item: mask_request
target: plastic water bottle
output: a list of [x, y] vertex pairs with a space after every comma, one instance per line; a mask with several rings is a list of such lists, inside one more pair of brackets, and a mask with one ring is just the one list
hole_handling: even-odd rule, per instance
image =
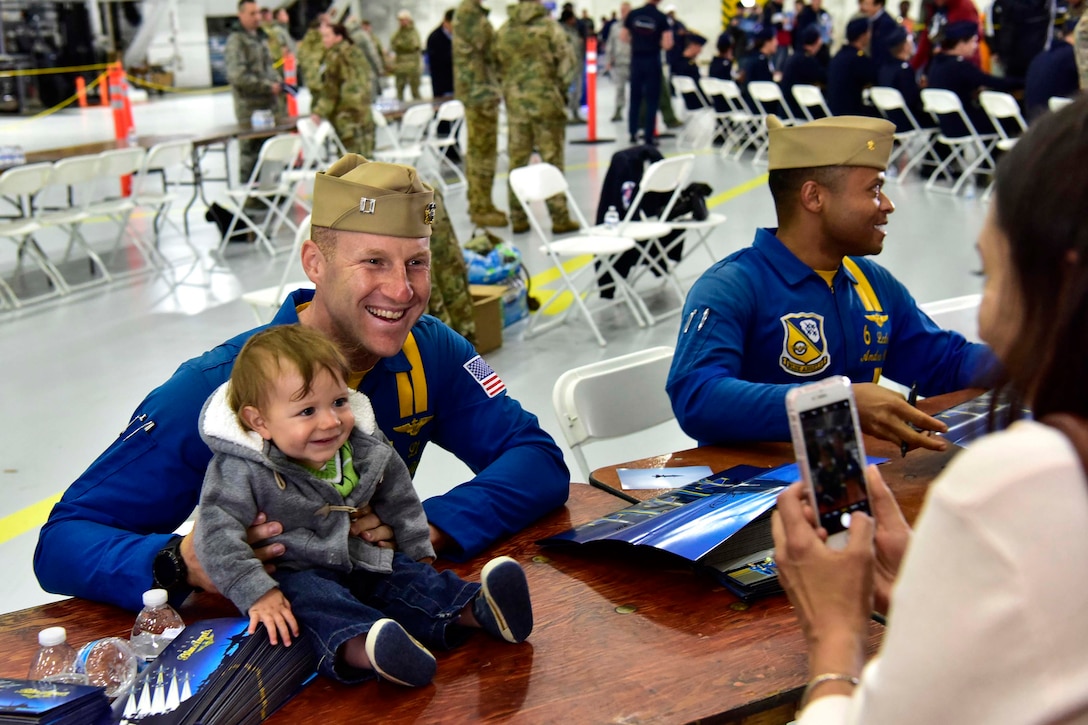
[[604, 223], [607, 229], [613, 232], [617, 229], [620, 219], [618, 212], [615, 206], [611, 205], [606, 212], [604, 216]]
[[40, 648], [32, 661], [27, 679], [76, 684], [87, 684], [87, 677], [74, 671], [76, 652], [66, 641], [66, 630], [62, 627], [52, 627], [41, 630], [38, 637]]
[[108, 697], [113, 698], [125, 695], [131, 688], [136, 678], [138, 666], [137, 658], [128, 642], [115, 636], [92, 641], [83, 646], [76, 654], [75, 663], [75, 671], [86, 676], [89, 684], [104, 687]]
[[176, 637], [181, 633], [185, 626], [181, 617], [168, 603], [168, 595], [165, 589], [150, 589], [143, 594], [143, 608], [137, 616], [131, 633], [130, 644], [136, 656], [145, 661], [152, 661]]
[[127, 132], [126, 142], [129, 147], [135, 147], [139, 145], [137, 132], [134, 126], [130, 126]]

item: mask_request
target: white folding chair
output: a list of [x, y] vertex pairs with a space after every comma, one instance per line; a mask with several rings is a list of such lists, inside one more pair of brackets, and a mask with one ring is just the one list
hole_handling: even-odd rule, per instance
[[[636, 239], [639, 261], [631, 270], [628, 282], [633, 291], [638, 280], [651, 271], [661, 279], [662, 284], [669, 286], [678, 297], [678, 305], [660, 314], [652, 314], [642, 295], [635, 296], [643, 317], [650, 325], [679, 312], [686, 296], [675, 273], [676, 263], [670, 264], [670, 253], [684, 242], [688, 222], [671, 222], [668, 218], [694, 166], [694, 155], [686, 154], [663, 159], [649, 165], [644, 171], [635, 196], [618, 226], [616, 233]], [[656, 219], [649, 219], [642, 208], [647, 193], [670, 194], [668, 200]], [[660, 240], [674, 230], [682, 233], [666, 244]], [[602, 231], [601, 226], [593, 230]]]
[[[144, 260], [144, 266], [130, 270], [131, 274], [147, 271], [163, 272], [170, 265], [157, 251], [153, 244], [144, 240], [137, 232], [128, 229], [130, 219], [133, 212], [137, 207], [136, 197], [131, 192], [128, 196], [118, 193], [112, 193], [94, 200], [87, 207], [88, 214], [93, 217], [104, 216], [118, 225], [118, 232], [111, 259], [115, 259], [124, 241], [125, 232], [128, 231], [133, 245]], [[142, 147], [134, 147], [108, 150], [99, 154], [99, 177], [118, 188], [124, 183], [123, 179], [128, 177], [131, 185], [132, 179], [143, 168], [147, 153]]]
[[[1008, 93], [988, 90], [984, 90], [979, 95], [979, 102], [997, 133], [999, 137], [995, 143], [995, 148], [1000, 151], [1009, 151], [1016, 143], [1018, 139], [1027, 129], [1027, 124], [1021, 113], [1019, 105], [1015, 98]], [[988, 200], [993, 193], [994, 185], [990, 184], [983, 195], [983, 200]], [[1010, 125], [1015, 127], [1014, 132], [1010, 132]]]
[[[290, 200], [309, 214], [312, 204], [298, 192], [304, 187], [311, 188], [317, 173], [325, 169], [347, 152], [331, 123], [327, 118], [316, 124], [308, 115], [297, 119], [296, 126], [301, 144], [302, 162], [297, 168], [286, 169], [281, 176], [281, 182], [290, 188]], [[274, 236], [281, 223], [278, 219], [269, 232]]]
[[[221, 259], [239, 222], [253, 232], [257, 241], [270, 255], [275, 256], [279, 251], [268, 236], [268, 231], [274, 222], [287, 224], [293, 231], [297, 231], [297, 225], [288, 218], [284, 206], [284, 202], [294, 194], [293, 183], [283, 178], [285, 172], [292, 168], [301, 148], [301, 138], [294, 133], [270, 137], [262, 144], [257, 161], [246, 185], [238, 189], [230, 189], [226, 192], [234, 207], [233, 218], [217, 250]], [[267, 217], [263, 224], [258, 224], [245, 209], [246, 201], [260, 202], [267, 210]], [[275, 184], [261, 185], [261, 179], [275, 178]]]
[[54, 166], [48, 162], [13, 167], [0, 174], [0, 198], [17, 199], [18, 215], [0, 218], [0, 238], [8, 238], [14, 243], [16, 251], [16, 265], [12, 283], [19, 285], [22, 281], [21, 263], [24, 257], [29, 258], [44, 275], [47, 287], [45, 291], [39, 294], [21, 297], [0, 275], [0, 288], [10, 300], [10, 306], [18, 308], [24, 304], [61, 296], [69, 291], [60, 272], [42, 252], [33, 238], [34, 233], [42, 229], [33, 200], [47, 185]]
[[559, 377], [553, 387], [552, 402], [560, 427], [580, 470], [583, 480], [588, 481], [591, 471], [583, 449], [587, 444], [628, 436], [674, 420], [671, 402], [664, 388], [673, 356], [673, 348], [664, 346], [651, 348], [570, 369]]
[[[133, 183], [133, 197], [138, 208], [146, 208], [154, 210], [152, 224], [154, 235], [154, 246], [158, 248], [163, 225], [169, 223], [182, 238], [195, 256], [199, 254], [184, 231], [168, 215], [170, 207], [179, 195], [170, 191], [169, 171], [185, 168], [192, 156], [192, 142], [186, 139], [165, 142], [152, 146], [146, 154], [143, 166]], [[157, 184], [152, 181], [153, 176], [158, 176], [161, 181]]]
[[1073, 98], [1056, 96], [1048, 98], [1048, 109], [1053, 112], [1060, 110], [1073, 102]]
[[[624, 303], [640, 327], [645, 325], [633, 293], [626, 281], [613, 270], [612, 259], [636, 246], [635, 240], [627, 236], [595, 234], [576, 234], [555, 240], [545, 230], [532, 205], [559, 194], [565, 195], [569, 211], [584, 229], [587, 225], [584, 217], [575, 200], [561, 171], [551, 164], [538, 163], [512, 170], [509, 175], [510, 186], [526, 214], [531, 228], [542, 240], [540, 251], [552, 262], [564, 289], [543, 302], [541, 308], [531, 315], [525, 336], [541, 333], [563, 323], [572, 309], [577, 309], [587, 322], [601, 347], [607, 344], [583, 297], [600, 290], [597, 284], [598, 275], [610, 274], [618, 300], [612, 300], [610, 304]], [[565, 298], [564, 291], [573, 296], [573, 302], [547, 322], [543, 320], [550, 310]], [[583, 256], [593, 257], [591, 261], [574, 270], [568, 270], [564, 261]]]
[[822, 117], [828, 117], [832, 116], [821, 89], [817, 86], [808, 84], [796, 84], [791, 87], [791, 93], [805, 117], [809, 121], [815, 120], [816, 117], [811, 110], [817, 107], [822, 113]]
[[[689, 113], [693, 113], [710, 107], [710, 103], [703, 93], [695, 79], [689, 76], [679, 75], [674, 75], [670, 78], [673, 89], [677, 95], [685, 101], [684, 108]], [[693, 98], [697, 104], [697, 108], [690, 108], [688, 105], [688, 98]]]
[[[402, 145], [398, 132], [390, 126], [384, 113], [376, 106], [372, 104], [371, 113], [375, 126], [376, 146], [374, 152], [374, 159], [387, 162], [414, 165], [424, 151], [419, 143], [410, 146]], [[385, 140], [384, 145], [381, 140], [383, 136]], [[418, 108], [426, 109], [425, 105]], [[421, 128], [426, 128], [425, 123]]]
[[284, 296], [289, 283], [294, 288], [314, 288], [313, 283], [301, 272], [300, 259], [301, 246], [310, 235], [311, 227], [311, 216], [307, 215], [299, 224], [292, 247], [289, 253], [278, 285], [267, 287], [242, 294], [242, 299], [249, 304], [255, 315], [259, 324], [267, 323], [284, 301]]
[[90, 265], [90, 277], [85, 281], [76, 283], [65, 276], [65, 285], [69, 291], [108, 283], [112, 281], [112, 277], [103, 261], [90, 245], [82, 233], [81, 227], [91, 216], [88, 210], [93, 197], [91, 192], [98, 179], [101, 161], [98, 155], [85, 155], [63, 159], [55, 163], [48, 181], [49, 187], [63, 187], [66, 198], [63, 206], [50, 209], [40, 208], [38, 217], [43, 230], [54, 226], [67, 234], [67, 245], [62, 264], [69, 260], [74, 249], [78, 247], [88, 258]]
[[[772, 81], [750, 81], [747, 86], [748, 92], [756, 105], [760, 115], [764, 120], [769, 115], [776, 115], [784, 125], [795, 125], [799, 122], [793, 115], [779, 85]], [[763, 163], [769, 146], [769, 137], [764, 133], [751, 163], [756, 164]], [[779, 112], [772, 114], [768, 109], [777, 108]]]
[[[456, 146], [460, 151], [459, 134], [466, 115], [464, 104], [458, 100], [450, 100], [441, 104], [433, 121], [430, 125], [423, 146], [435, 167], [436, 174], [435, 178], [444, 193], [454, 188], [467, 187], [467, 179], [461, 169], [449, 158], [448, 151]], [[444, 168], [452, 171], [456, 179], [455, 183], [448, 183], [443, 173]], [[438, 131], [443, 123], [447, 124], [445, 132]]]
[[[1019, 105], [1014, 97], [1008, 93], [989, 90], [980, 91], [979, 99], [980, 104], [990, 120], [1000, 138], [996, 142], [996, 149], [1003, 151], [1008, 151], [1014, 146], [1019, 135], [1027, 130], [1027, 124], [1021, 113]], [[1009, 126], [1014, 124], [1018, 129], [1015, 134], [1009, 132]]]
[[727, 158], [735, 150], [734, 158], [738, 159], [745, 149], [750, 146], [757, 147], [766, 133], [762, 117], [755, 113], [748, 107], [736, 82], [731, 80], [705, 78], [701, 80], [702, 86], [707, 89], [712, 100], [719, 93], [726, 109], [718, 112], [720, 127], [725, 133], [725, 141], [720, 152], [723, 158]]
[[[894, 140], [896, 146], [889, 160], [888, 167], [897, 169], [897, 182], [901, 183], [909, 174], [912, 169], [929, 158], [935, 166], [942, 162], [933, 146], [939, 129], [923, 127], [907, 106], [904, 98], [898, 88], [875, 86], [869, 89], [871, 102], [887, 120], [894, 122], [894, 115], [902, 115], [910, 124], [910, 130], [894, 132]], [[898, 169], [898, 163], [900, 158], [907, 158], [906, 163], [902, 169]]]
[[[969, 181], [973, 182], [973, 174], [979, 173], [992, 175], [995, 167], [991, 152], [1000, 138], [997, 133], [980, 134], [966, 113], [958, 96], [950, 90], [927, 88], [920, 91], [925, 110], [941, 120], [945, 117], [959, 118], [966, 130], [966, 135], [950, 136], [942, 131], [938, 135], [936, 140], [950, 147], [950, 153], [937, 167], [926, 182], [925, 189], [934, 189], [941, 175], [955, 180], [950, 193], [957, 194]], [[957, 179], [952, 171], [952, 165], [957, 162], [963, 166]]]

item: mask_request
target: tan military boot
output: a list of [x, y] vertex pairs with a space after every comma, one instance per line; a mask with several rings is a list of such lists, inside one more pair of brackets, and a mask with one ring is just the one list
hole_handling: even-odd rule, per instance
[[512, 218], [511, 222], [512, 224], [512, 232], [515, 234], [521, 234], [529, 231], [530, 226], [526, 218]]
[[482, 227], [505, 227], [509, 222], [506, 214], [502, 211], [493, 207], [490, 209], [477, 212], [471, 212], [470, 217], [473, 224]]
[[578, 222], [568, 217], [564, 220], [553, 220], [552, 230], [553, 234], [562, 234], [577, 231], [582, 228]]

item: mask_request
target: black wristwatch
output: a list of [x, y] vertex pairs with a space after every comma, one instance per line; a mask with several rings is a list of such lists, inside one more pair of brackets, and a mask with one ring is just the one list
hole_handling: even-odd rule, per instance
[[192, 591], [192, 587], [188, 582], [188, 569], [181, 552], [181, 543], [183, 539], [181, 536], [176, 536], [156, 554], [153, 563], [153, 579], [155, 587], [167, 590], [170, 600], [175, 600], [178, 595]]

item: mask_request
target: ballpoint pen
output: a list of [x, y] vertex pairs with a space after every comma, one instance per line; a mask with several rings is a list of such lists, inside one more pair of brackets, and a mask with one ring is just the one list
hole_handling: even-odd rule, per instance
[[[917, 397], [917, 382], [915, 381], [912, 385], [907, 400], [908, 404], [912, 407], [916, 407]], [[908, 443], [904, 440], [901, 444], [901, 453], [902, 457], [905, 457], [908, 451]]]

